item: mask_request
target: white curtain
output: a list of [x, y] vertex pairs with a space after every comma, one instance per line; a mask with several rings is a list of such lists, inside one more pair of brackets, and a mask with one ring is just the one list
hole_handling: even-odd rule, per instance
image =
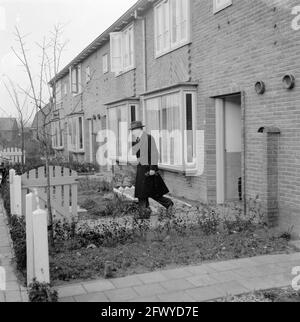
[[119, 107], [119, 126], [118, 130], [119, 136], [118, 135], [119, 151], [119, 156], [122, 160], [127, 161], [128, 151], [128, 130], [129, 126], [128, 121], [128, 110], [127, 105], [125, 105]]
[[180, 115], [180, 94], [178, 93], [173, 94], [162, 97], [162, 154], [162, 160], [164, 164], [173, 165], [182, 165], [182, 142], [181, 138]]
[[145, 102], [146, 106], [146, 110], [147, 128], [148, 133], [152, 135], [157, 145], [158, 150], [161, 155], [161, 150], [160, 145], [161, 147], [160, 140], [160, 98], [152, 98], [154, 99], [150, 99]]
[[115, 159], [117, 154], [117, 139], [118, 133], [117, 114], [117, 109], [115, 108], [112, 108], [108, 109], [108, 126], [109, 124], [108, 133], [108, 150], [109, 158]]

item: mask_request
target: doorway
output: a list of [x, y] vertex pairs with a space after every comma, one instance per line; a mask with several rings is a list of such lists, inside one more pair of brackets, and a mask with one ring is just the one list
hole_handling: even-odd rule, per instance
[[217, 167], [216, 171], [217, 177], [217, 202], [221, 204], [227, 201], [238, 201], [242, 200], [242, 122], [241, 99], [241, 95], [239, 94], [216, 99], [216, 161]]

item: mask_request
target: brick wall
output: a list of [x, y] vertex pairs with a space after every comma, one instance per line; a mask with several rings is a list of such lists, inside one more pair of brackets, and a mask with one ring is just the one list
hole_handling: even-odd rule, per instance
[[[299, 86], [300, 72], [300, 32], [294, 31], [291, 27], [291, 23], [294, 17], [291, 13], [293, 6], [299, 5], [299, 1], [271, 1], [253, 0], [249, 1], [235, 1], [232, 6], [214, 15], [212, 11], [213, 1], [193, 1], [193, 19], [192, 28], [193, 32], [192, 55], [192, 74], [193, 80], [199, 80], [198, 110], [206, 110], [207, 121], [206, 130], [206, 173], [212, 177], [208, 184], [208, 196], [214, 196], [213, 182], [214, 165], [211, 163], [214, 157], [214, 146], [215, 134], [210, 128], [213, 124], [213, 106], [208, 98], [240, 91], [245, 92], [246, 156], [246, 193], [248, 198], [262, 193], [263, 185], [262, 166], [264, 161], [263, 156], [263, 138], [258, 132], [260, 126], [276, 126], [282, 131], [279, 137], [278, 156], [278, 197], [280, 212], [279, 222], [283, 229], [295, 224], [300, 232], [300, 184], [300, 158], [300, 147], [299, 143], [300, 127], [300, 112], [299, 108], [300, 96]], [[289, 73], [293, 74], [298, 81], [295, 89], [290, 91], [283, 89], [281, 81], [282, 77]], [[254, 90], [254, 83], [259, 80], [263, 80], [266, 85], [266, 91], [264, 95], [257, 95]]]

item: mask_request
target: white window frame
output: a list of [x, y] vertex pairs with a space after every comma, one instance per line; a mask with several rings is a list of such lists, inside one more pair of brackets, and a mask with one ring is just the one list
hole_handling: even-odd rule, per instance
[[[232, 0], [213, 0], [213, 13], [215, 14], [219, 12], [220, 11], [221, 11], [230, 6], [233, 4]], [[219, 3], [220, 2], [222, 3]]]
[[63, 85], [64, 91], [64, 95], [65, 97], [68, 93], [67, 84], [68, 83], [64, 82], [64, 87]]
[[91, 80], [91, 75], [90, 66], [87, 66], [85, 72], [85, 81], [87, 85]]
[[[75, 116], [69, 117], [68, 122], [68, 149], [70, 152], [79, 153], [84, 153], [85, 151], [85, 121], [83, 115]], [[80, 118], [82, 121], [82, 147], [80, 146], [79, 127], [79, 123]], [[75, 131], [75, 137], [74, 134], [74, 129]], [[71, 127], [71, 131], [70, 133], [70, 129]]]
[[62, 101], [62, 84], [61, 80], [59, 80], [56, 82], [55, 89], [55, 95], [56, 105], [56, 109], [59, 109], [60, 105], [60, 104]]
[[102, 64], [103, 70], [103, 74], [105, 74], [109, 72], [108, 59], [108, 54], [104, 54], [102, 57]]
[[[135, 68], [135, 51], [134, 38], [135, 40], [134, 33], [134, 24], [130, 24], [130, 25], [120, 32], [114, 32], [110, 34], [110, 47], [111, 67], [111, 71], [118, 75], [129, 71]], [[118, 44], [118, 51], [116, 54], [116, 49], [113, 44]], [[126, 56], [128, 56], [128, 62], [126, 65]], [[118, 61], [118, 63], [115, 62]]]
[[[81, 64], [78, 65], [70, 68], [70, 85], [71, 93], [72, 93], [74, 97], [82, 92], [81, 79], [82, 79], [81, 74]], [[77, 77], [76, 82], [75, 84], [73, 77], [74, 79], [74, 71], [76, 71], [77, 69]], [[74, 86], [76, 86], [76, 90], [74, 90]]]
[[[107, 127], [108, 131], [110, 129], [110, 125], [111, 123], [109, 110], [114, 109], [126, 109], [125, 114], [126, 112], [126, 120], [127, 124], [126, 128], [129, 129], [130, 125], [133, 120], [131, 118], [131, 106], [135, 106], [135, 120], [139, 120], [140, 108], [139, 110], [140, 104], [137, 102], [125, 102], [125, 103], [114, 105], [108, 107], [107, 120]], [[118, 160], [120, 162], [125, 164], [128, 162], [132, 163], [136, 162], [136, 156], [134, 155], [130, 155], [129, 153], [131, 149], [130, 142], [128, 142], [127, 150], [126, 156], [125, 153], [121, 156], [120, 157], [120, 152], [118, 148], [116, 150], [116, 154], [117, 154], [115, 158], [111, 158], [113, 162], [114, 161]], [[120, 133], [118, 132], [116, 136], [116, 142], [117, 148], [119, 145]], [[126, 141], [128, 139], [128, 135], [130, 135], [131, 134], [127, 131]], [[119, 131], [119, 127], [116, 127], [118, 130]], [[118, 118], [117, 121], [118, 123]]]
[[[158, 58], [191, 42], [191, 25], [190, 0], [161, 0], [154, 8], [154, 31], [155, 37], [154, 35], [155, 49], [155, 58]], [[178, 8], [180, 1], [186, 1], [186, 37], [180, 39], [176, 41], [177, 42], [172, 41], [173, 37], [173, 25], [172, 4], [176, 2], [177, 10]], [[165, 18], [166, 16], [165, 23], [162, 16], [161, 24], [162, 24], [161, 28], [167, 25], [167, 28], [161, 31], [163, 33], [159, 34], [159, 27], [158, 22], [159, 16], [158, 18], [159, 10], [163, 7], [161, 6], [165, 6]], [[158, 39], [159, 35], [161, 35], [163, 40], [166, 39], [166, 42], [162, 41], [162, 48], [158, 48]], [[176, 16], [177, 18], [181, 18], [177, 15]], [[178, 12], [183, 12], [179, 10]]]
[[63, 133], [61, 121], [57, 120], [56, 120], [52, 122], [51, 123], [51, 130], [52, 144], [52, 148], [58, 150], [59, 150], [63, 149], [64, 145], [63, 140]]
[[[197, 106], [196, 89], [188, 89], [182, 88], [149, 95], [142, 98], [143, 104], [143, 113], [145, 121], [147, 128], [147, 118], [146, 103], [148, 99], [158, 98], [162, 99], [163, 96], [171, 95], [179, 92], [180, 119], [181, 121], [179, 130], [181, 130], [183, 134], [182, 137], [182, 149], [183, 161], [181, 166], [168, 164], [159, 162], [159, 167], [162, 169], [181, 172], [185, 172], [187, 176], [188, 175], [197, 173], [197, 144], [196, 140], [197, 124]], [[192, 100], [193, 130], [193, 162], [187, 162], [187, 143], [186, 120], [186, 94], [192, 94]], [[155, 141], [160, 152], [160, 142]], [[159, 126], [161, 132], [161, 123]], [[160, 112], [161, 110], [161, 103], [160, 105]]]

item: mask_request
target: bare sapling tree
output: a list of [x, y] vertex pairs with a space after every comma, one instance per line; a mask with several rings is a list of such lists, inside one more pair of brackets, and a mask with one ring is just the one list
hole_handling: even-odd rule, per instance
[[[39, 72], [37, 76], [34, 74], [34, 70], [29, 61], [29, 52], [24, 37], [16, 26], [15, 32], [18, 48], [11, 48], [25, 70], [28, 77], [29, 86], [29, 90], [23, 89], [24, 94], [33, 101], [37, 117], [36, 128], [37, 138], [42, 148], [42, 152], [45, 162], [47, 186], [46, 185], [47, 197], [47, 208], [49, 219], [49, 235], [50, 247], [54, 247], [53, 213], [51, 203], [50, 162], [53, 136], [51, 128], [51, 124], [53, 113], [57, 108], [56, 95], [57, 97], [56, 78], [60, 67], [61, 57], [67, 43], [66, 41], [62, 41], [63, 29], [61, 25], [56, 25], [48, 38], [44, 37], [42, 44], [36, 44], [41, 54], [39, 58], [40, 63], [39, 68]], [[50, 79], [55, 80], [50, 83]]]
[[[28, 95], [23, 95], [23, 100], [21, 97], [21, 93], [17, 90], [17, 86], [13, 82], [12, 80], [8, 78], [9, 83], [3, 82], [6, 89], [13, 105], [15, 108], [18, 116], [17, 120], [20, 130], [21, 144], [22, 158], [21, 160], [22, 172], [24, 168], [25, 152], [25, 130], [29, 125], [32, 119], [34, 113], [34, 109], [29, 107], [31, 106], [28, 103]], [[27, 94], [28, 92], [30, 90], [27, 90]]]

